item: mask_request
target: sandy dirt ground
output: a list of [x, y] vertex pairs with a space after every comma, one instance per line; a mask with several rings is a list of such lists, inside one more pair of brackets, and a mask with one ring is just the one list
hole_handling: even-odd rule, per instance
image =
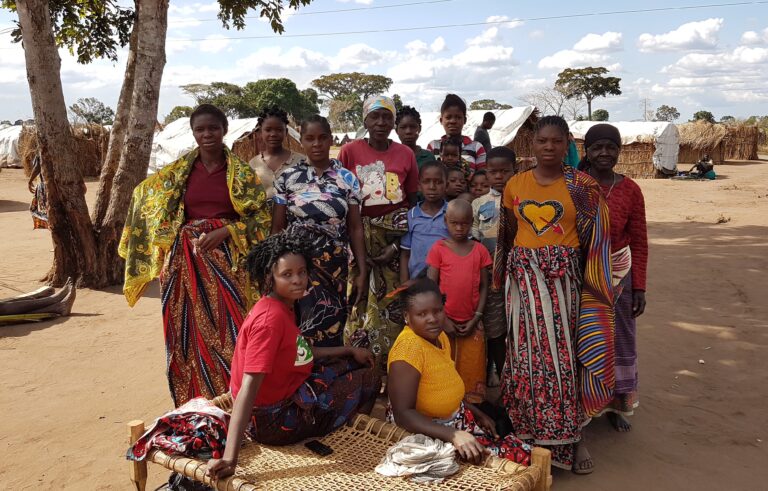
[[[597, 468], [590, 477], [555, 471], [555, 490], [733, 489], [738, 490], [766, 489], [768, 478], [768, 267], [768, 162], [738, 162], [718, 167], [719, 178], [716, 182], [640, 181], [646, 197], [651, 245], [647, 312], [639, 321], [641, 406], [632, 420], [635, 429], [629, 434], [615, 433], [605, 419], [594, 420], [588, 428], [589, 445]], [[79, 290], [72, 317], [31, 325], [0, 327], [0, 489], [129, 489], [126, 449], [126, 421], [137, 418], [149, 421], [170, 408], [157, 286], [131, 310], [116, 287], [106, 291]], [[47, 231], [32, 231], [28, 205], [30, 197], [21, 170], [2, 170], [0, 178], [0, 297], [34, 289], [51, 264], [51, 242]], [[156, 468], [150, 471], [150, 490], [162, 483], [167, 475]], [[89, 197], [93, 199], [96, 183], [90, 182]]]

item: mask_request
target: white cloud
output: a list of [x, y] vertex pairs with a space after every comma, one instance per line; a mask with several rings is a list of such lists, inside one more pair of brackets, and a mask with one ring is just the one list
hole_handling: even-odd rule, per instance
[[546, 31], [542, 30], [534, 30], [529, 33], [529, 38], [533, 40], [540, 40], [545, 38], [546, 36]]
[[395, 57], [396, 53], [392, 51], [382, 51], [371, 47], [363, 43], [356, 43], [340, 49], [337, 55], [331, 59], [331, 69], [336, 70], [350, 69], [359, 70], [364, 70], [373, 65], [377, 65]]
[[719, 39], [718, 35], [725, 20], [721, 18], [711, 18], [703, 21], [686, 23], [674, 30], [663, 34], [655, 35], [644, 33], [639, 36], [637, 45], [641, 52], [675, 51], [692, 50], [711, 50], [716, 48]]
[[570, 67], [581, 67], [598, 64], [603, 65], [610, 59], [607, 55], [596, 53], [590, 53], [573, 50], [562, 50], [543, 58], [539, 61], [538, 66], [541, 69], [561, 70]]
[[503, 15], [494, 15], [486, 18], [486, 22], [491, 23], [499, 23], [498, 26], [503, 28], [507, 28], [511, 29], [522, 26], [524, 22], [517, 19], [511, 19], [507, 16]]
[[337, 0], [337, 2], [342, 3], [352, 3], [365, 5], [369, 5], [373, 3], [373, 0]]
[[755, 45], [768, 44], [768, 27], [760, 33], [753, 31], [747, 31], [742, 34], [741, 39], [741, 45]]
[[445, 39], [441, 36], [438, 36], [433, 42], [430, 46], [430, 50], [434, 53], [438, 53], [442, 52], [446, 50], [446, 43]]
[[623, 33], [610, 31], [601, 35], [592, 33], [586, 35], [573, 46], [574, 50], [582, 52], [605, 53], [614, 52], [623, 50]]
[[481, 34], [475, 37], [469, 39], [465, 42], [471, 46], [482, 46], [494, 44], [499, 41], [499, 29], [496, 27], [490, 27], [482, 32]]
[[215, 34], [217, 35], [209, 35], [205, 37], [205, 41], [199, 42], [199, 48], [201, 52], [210, 53], [218, 53], [226, 49], [232, 42], [231, 40], [222, 35]]
[[168, 9], [169, 15], [177, 14], [183, 16], [188, 16], [196, 14], [205, 13], [218, 12], [219, 8], [218, 3], [214, 1], [209, 3], [195, 3], [183, 5], [179, 5], [175, 3], [170, 4]]
[[417, 56], [427, 54], [429, 51], [429, 47], [425, 41], [419, 40], [415, 40], [406, 44], [405, 47], [408, 52], [410, 56]]

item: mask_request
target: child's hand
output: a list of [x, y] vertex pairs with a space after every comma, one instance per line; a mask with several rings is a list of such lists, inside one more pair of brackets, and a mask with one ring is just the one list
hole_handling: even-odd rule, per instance
[[388, 245], [381, 254], [371, 259], [374, 264], [381, 265], [385, 265], [389, 263], [394, 259], [396, 254], [398, 253], [398, 249], [392, 245]]
[[352, 347], [350, 349], [350, 354], [358, 364], [366, 366], [373, 367], [374, 365], [374, 357], [373, 353], [369, 350], [364, 348]]
[[455, 337], [457, 333], [457, 326], [451, 319], [446, 317], [445, 320], [445, 324], [443, 329], [446, 334], [450, 337]]
[[206, 475], [216, 479], [222, 479], [230, 476], [235, 473], [236, 463], [237, 462], [222, 458], [223, 459], [210, 459], [207, 464]]

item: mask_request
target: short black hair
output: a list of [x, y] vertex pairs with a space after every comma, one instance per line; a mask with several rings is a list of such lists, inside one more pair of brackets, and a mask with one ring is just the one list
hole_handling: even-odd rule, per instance
[[311, 241], [308, 234], [297, 229], [290, 233], [283, 231], [268, 237], [253, 247], [246, 258], [246, 266], [252, 281], [256, 282], [262, 296], [271, 293], [273, 283], [271, 278], [272, 268], [282, 256], [289, 254], [302, 255], [306, 262], [307, 271], [311, 270], [312, 265], [311, 254]]
[[453, 146], [458, 147], [460, 155], [463, 148], [463, 142], [461, 136], [455, 136], [448, 138], [441, 142], [441, 148], [440, 146], [441, 154], [443, 149], [447, 146]]
[[535, 126], [535, 133], [537, 133], [542, 129], [546, 127], [554, 127], [558, 128], [566, 139], [567, 139], [570, 132], [569, 127], [567, 123], [563, 117], [557, 116], [551, 115], [553, 116], [546, 116], [539, 119]]
[[404, 105], [398, 112], [395, 121], [395, 126], [398, 127], [403, 117], [411, 117], [415, 119], [420, 127], [422, 123], [421, 119], [420, 114], [416, 109], [410, 106]]
[[454, 107], [458, 107], [466, 118], [467, 108], [466, 102], [462, 98], [455, 94], [450, 93], [446, 95], [446, 96], [441, 106], [440, 111], [441, 114], [445, 112], [449, 108]]
[[460, 173], [462, 176], [466, 178], [466, 175], [463, 169], [457, 166], [445, 166], [446, 168], [446, 176], [447, 176], [451, 173], [456, 172]]
[[327, 118], [317, 114], [308, 117], [302, 122], [300, 128], [300, 133], [302, 137], [305, 133], [309, 124], [316, 123], [320, 124], [322, 126], [323, 130], [327, 132], [327, 134], [332, 135], [332, 131], [331, 126]]
[[407, 310], [412, 304], [416, 296], [427, 293], [432, 293], [443, 303], [445, 302], [445, 298], [437, 283], [425, 276], [423, 272], [400, 294], [404, 307]]
[[483, 121], [486, 121], [495, 122], [496, 118], [495, 114], [493, 112], [489, 111], [485, 113], [483, 117]]
[[287, 126], [289, 125], [289, 121], [287, 112], [277, 106], [273, 106], [264, 107], [260, 113], [259, 113], [257, 122], [258, 126], [261, 126], [265, 120], [271, 117], [277, 118], [281, 121]]
[[228, 130], [228, 120], [225, 114], [222, 110], [215, 106], [211, 104], [201, 104], [194, 109], [189, 118], [190, 128], [193, 128], [193, 122], [196, 117], [206, 114], [213, 116], [220, 121], [225, 132]]
[[486, 155], [486, 163], [492, 159], [497, 158], [505, 159], [509, 161], [513, 164], [516, 162], [516, 153], [511, 148], [504, 146], [499, 146], [491, 149]]
[[424, 163], [419, 170], [419, 179], [421, 179], [424, 172], [429, 169], [434, 168], [440, 169], [445, 179], [447, 179], [447, 170], [445, 165], [441, 161], [435, 160], [431, 160]]
[[482, 176], [486, 176], [487, 178], [487, 174], [486, 170], [482, 169], [478, 169], [480, 170], [476, 170], [472, 175], [469, 180], [469, 183], [471, 183], [474, 178], [477, 177]]

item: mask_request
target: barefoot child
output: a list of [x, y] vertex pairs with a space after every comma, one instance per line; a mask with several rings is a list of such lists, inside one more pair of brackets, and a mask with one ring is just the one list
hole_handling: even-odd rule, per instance
[[485, 247], [479, 243], [469, 239], [473, 221], [471, 203], [461, 199], [456, 199], [448, 204], [445, 219], [450, 237], [435, 243], [427, 257], [428, 277], [438, 283], [442, 292], [446, 295], [445, 311], [446, 315], [445, 330], [450, 336], [454, 336], [452, 347], [456, 367], [464, 382], [467, 402], [481, 403], [485, 395], [486, 362], [485, 337], [481, 322], [485, 306], [489, 283], [489, 268], [492, 263], [490, 255]]
[[429, 251], [435, 242], [449, 236], [445, 221], [445, 213], [447, 206], [445, 199], [446, 183], [446, 170], [444, 165], [436, 161], [424, 163], [419, 173], [419, 181], [420, 191], [425, 199], [408, 211], [408, 232], [401, 240], [400, 267], [400, 277], [401, 283], [418, 276], [426, 267], [426, 258]]
[[253, 280], [258, 283], [262, 296], [243, 323], [237, 341], [231, 369], [231, 391], [234, 403], [225, 452], [222, 458], [209, 460], [207, 474], [218, 479], [234, 474], [239, 452], [245, 431], [254, 441], [272, 445], [288, 445], [308, 438], [324, 436], [348, 421], [357, 412], [370, 413], [378, 393], [379, 379], [373, 375], [373, 354], [366, 349], [346, 347], [312, 348], [301, 335], [295, 321], [294, 305], [306, 292], [308, 280], [308, 269], [312, 264], [307, 238], [297, 234], [289, 235], [283, 232], [272, 236], [258, 244], [248, 256], [248, 269]]
[[[514, 174], [516, 157], [515, 152], [507, 147], [494, 147], [488, 154], [488, 158], [486, 171], [491, 187], [489, 193], [475, 200], [472, 204], [474, 223], [472, 230], [472, 236], [483, 244], [492, 256], [495, 253], [499, 220], [499, 212], [503, 190], [507, 182]], [[490, 289], [483, 317], [483, 325], [488, 345], [488, 359], [495, 367], [495, 378], [500, 378], [506, 354], [507, 321], [504, 302], [504, 295], [501, 289], [497, 290]]]

